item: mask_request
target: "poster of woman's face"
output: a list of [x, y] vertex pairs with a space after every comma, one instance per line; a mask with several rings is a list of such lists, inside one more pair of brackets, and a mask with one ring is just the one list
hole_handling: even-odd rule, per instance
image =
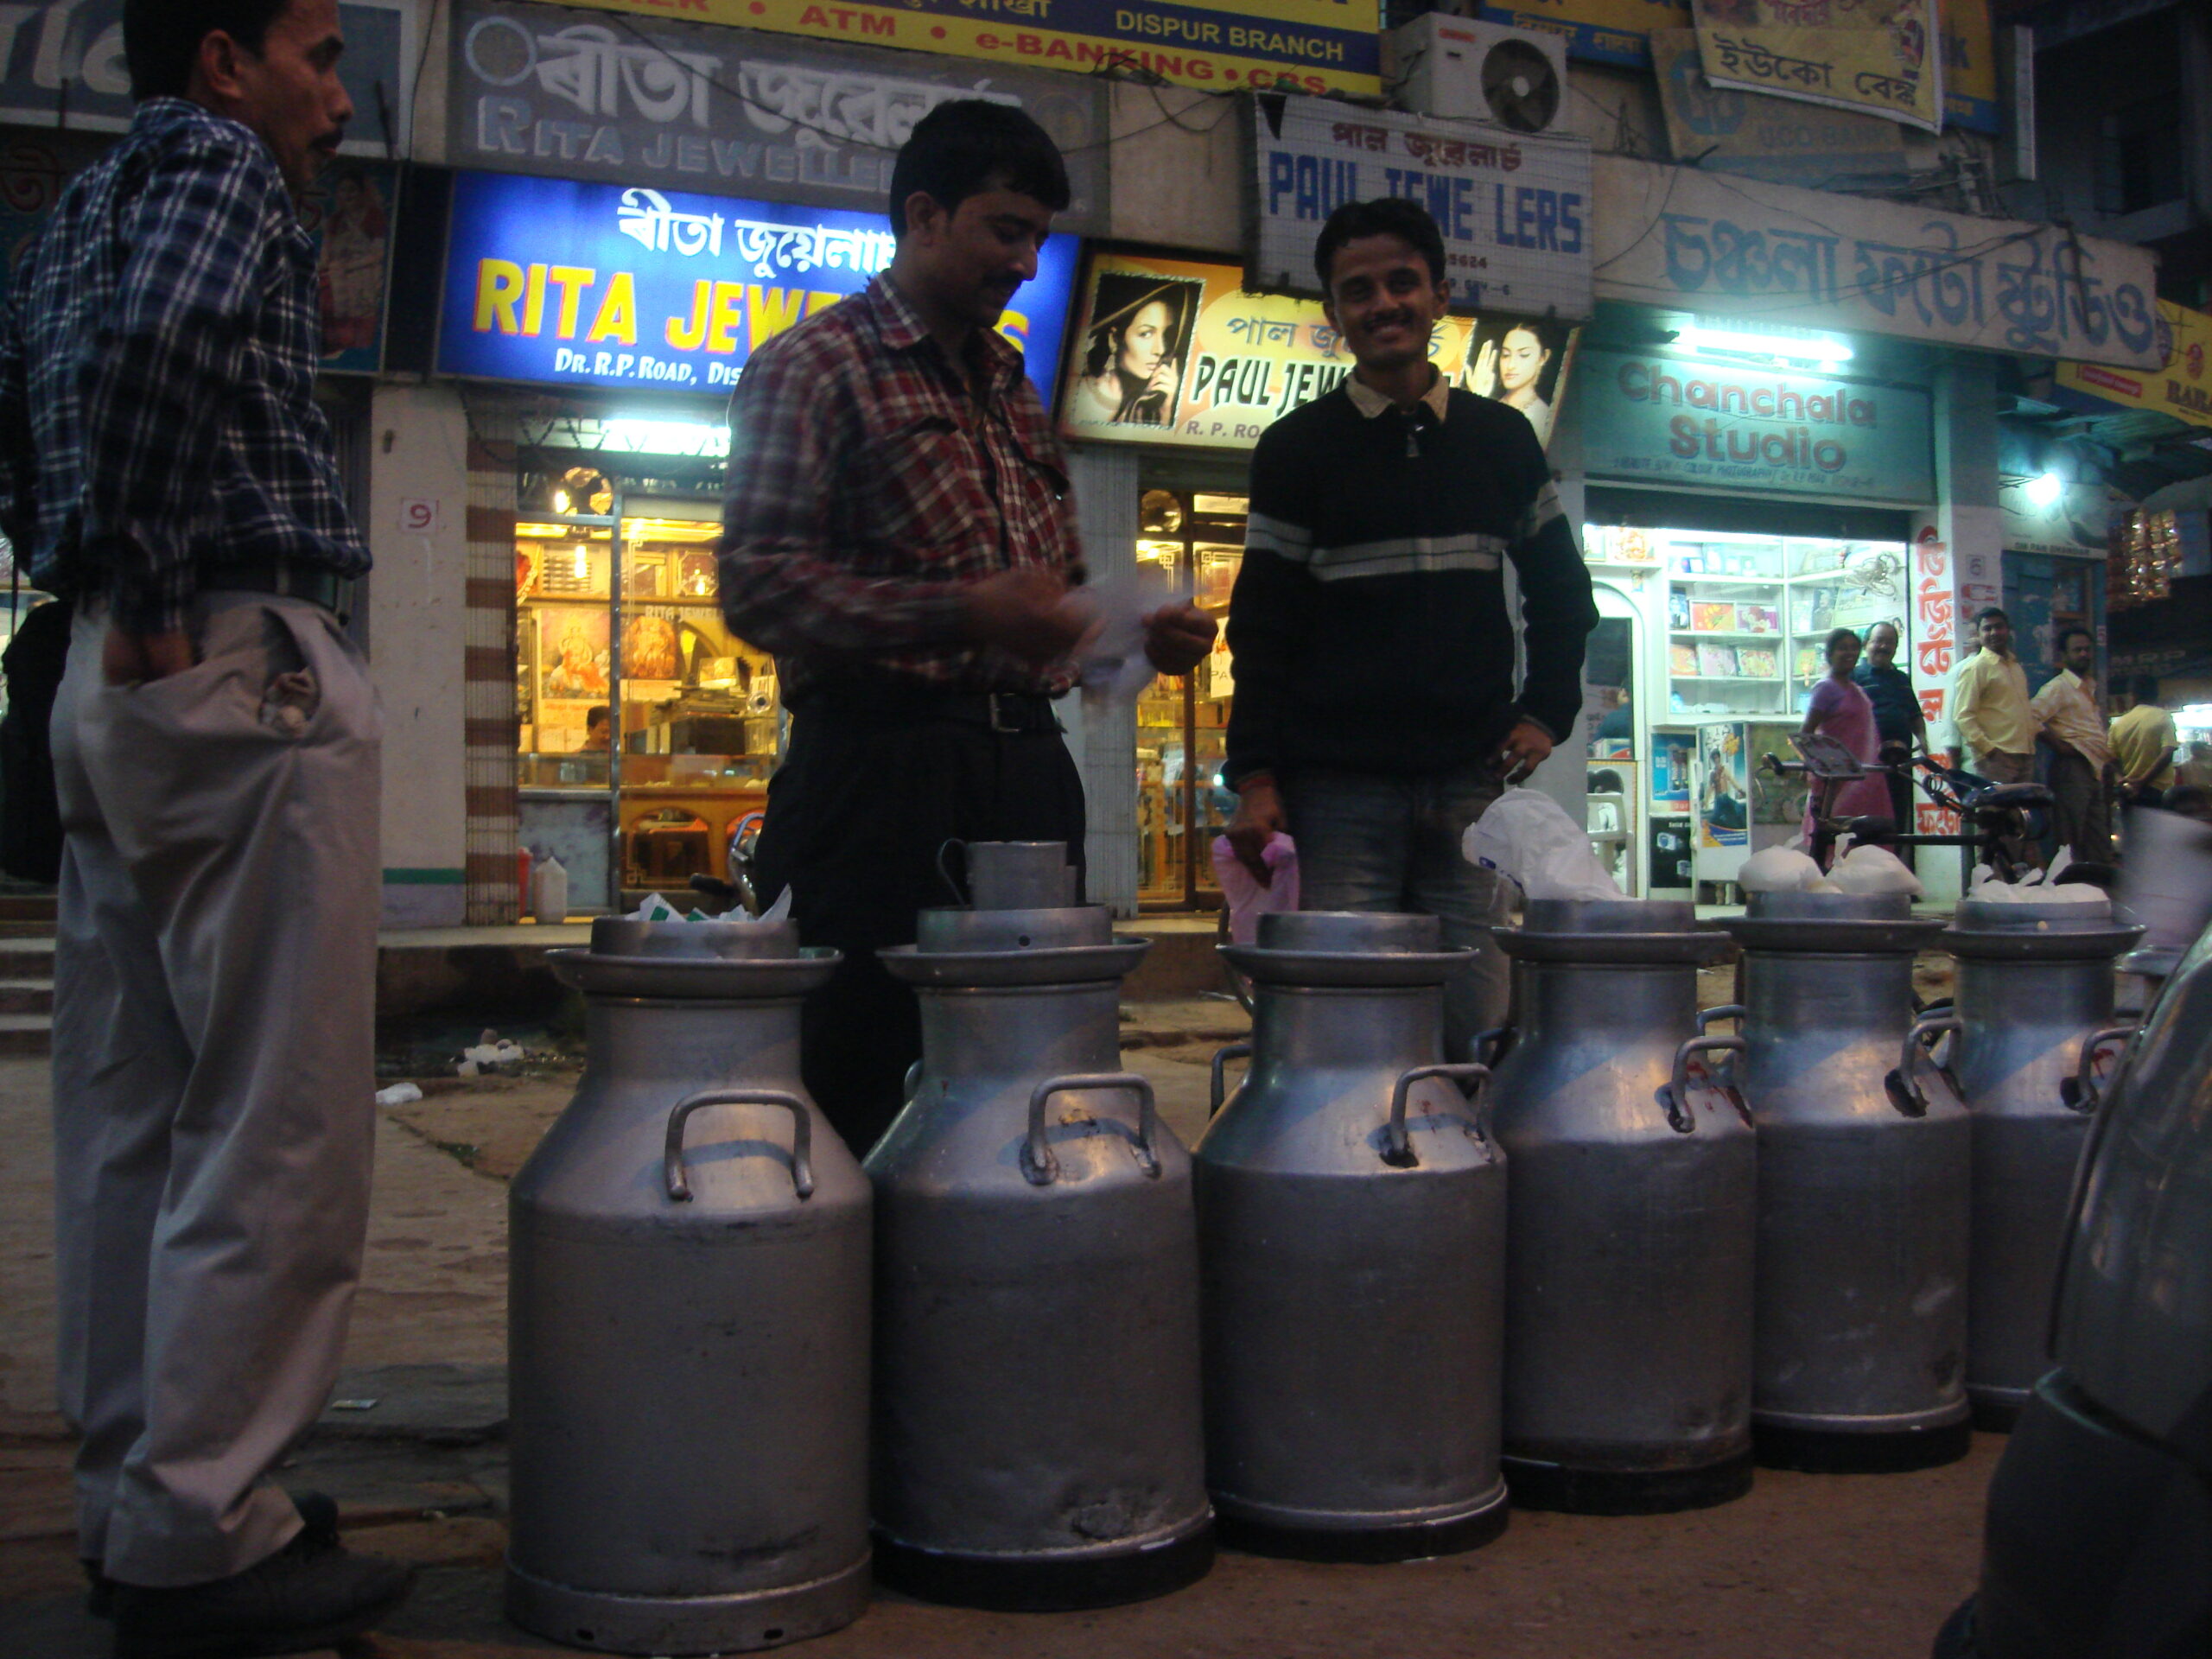
[[1548, 445], [1578, 332], [1567, 324], [1484, 316], [1477, 321], [1464, 384], [1465, 389], [1516, 408], [1528, 417], [1541, 445]]
[[1096, 276], [1084, 344], [1084, 359], [1071, 397], [1068, 418], [1077, 425], [1141, 424], [1166, 425], [1172, 421], [1187, 359], [1191, 334], [1204, 292], [1199, 281], [1126, 273], [1102, 272]]

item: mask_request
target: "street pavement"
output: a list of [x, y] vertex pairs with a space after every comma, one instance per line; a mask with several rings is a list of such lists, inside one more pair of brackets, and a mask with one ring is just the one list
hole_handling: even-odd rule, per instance
[[[822, 1659], [1117, 1659], [1135, 1654], [1261, 1659], [1419, 1659], [1476, 1653], [1501, 1659], [1742, 1659], [1828, 1655], [1917, 1659], [1974, 1576], [1983, 1494], [2002, 1440], [1978, 1435], [1971, 1456], [1949, 1468], [1892, 1477], [1815, 1477], [1763, 1471], [1750, 1497], [1719, 1509], [1678, 1516], [1608, 1518], [1516, 1513], [1503, 1539], [1471, 1554], [1391, 1567], [1316, 1566], [1227, 1554], [1202, 1584], [1154, 1603], [1088, 1614], [1014, 1617], [933, 1607], [882, 1592], [861, 1623], [802, 1649]], [[365, 1272], [334, 1408], [281, 1473], [285, 1484], [338, 1497], [354, 1545], [420, 1562], [424, 1574], [415, 1598], [384, 1634], [349, 1649], [348, 1659], [472, 1659], [559, 1650], [507, 1627], [499, 1615], [506, 1486], [504, 1454], [505, 1183], [569, 1098], [573, 1071], [514, 1078], [435, 1079], [424, 1101], [380, 1111], [376, 1198]], [[45, 1063], [0, 1060], [0, 1656], [88, 1659], [107, 1653], [105, 1630], [85, 1616], [68, 1527], [67, 1431], [52, 1405], [51, 1164]], [[1210, 1055], [1246, 1024], [1234, 1004], [1212, 1001], [1135, 1006], [1124, 1014], [1125, 1061], [1155, 1082], [1164, 1117], [1187, 1141], [1204, 1126]], [[1718, 979], [1702, 1000], [1727, 1000]]]

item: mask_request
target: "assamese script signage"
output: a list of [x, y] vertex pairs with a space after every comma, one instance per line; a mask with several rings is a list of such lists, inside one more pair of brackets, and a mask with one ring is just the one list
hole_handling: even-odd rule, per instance
[[1696, 358], [1592, 350], [1581, 353], [1577, 378], [1586, 472], [1591, 475], [1649, 484], [1918, 505], [1934, 499], [1930, 400], [1924, 392], [1737, 365]]
[[1053, 136], [1067, 162], [1074, 199], [1057, 223], [1071, 231], [1103, 228], [1106, 206], [1107, 93], [1103, 82], [736, 29], [580, 14], [572, 9], [502, 0], [466, 0], [454, 18], [449, 111], [450, 152], [457, 165], [747, 194], [866, 210], [880, 209], [888, 192], [893, 161], [917, 121], [943, 101], [978, 97], [1024, 108]]
[[2154, 305], [2156, 257], [2147, 250], [2077, 234], [2057, 225], [1981, 219], [1607, 156], [1595, 158], [1594, 265], [1598, 298], [1672, 307], [1707, 315], [1741, 315], [1793, 327], [1864, 332], [2024, 355], [2058, 357], [2124, 367], [2157, 367], [2161, 361]]
[[1349, 108], [1340, 103], [1294, 97], [1247, 99], [1252, 177], [1248, 189], [1247, 280], [1255, 288], [1320, 296], [1313, 257], [1315, 237], [1332, 212], [1346, 202], [1389, 196], [1415, 200], [1426, 207], [1441, 230], [1455, 302], [1484, 309], [1580, 321], [1590, 315], [1592, 301], [1589, 216], [1592, 194], [1590, 147], [1583, 137], [1538, 137], [1464, 121]]
[[[128, 129], [134, 110], [123, 44], [124, 0], [29, 0], [29, 3], [0, 4], [0, 120], [17, 124], [114, 132]], [[338, 73], [355, 107], [344, 149], [350, 154], [390, 159], [395, 144], [405, 147], [416, 51], [410, 0], [340, 0], [338, 14], [346, 44]]]
[[1086, 74], [1120, 66], [1171, 83], [1215, 90], [1263, 90], [1374, 96], [1381, 92], [1378, 0], [1228, 0], [1228, 3], [1165, 3], [1160, 0], [902, 0], [895, 5], [806, 0], [570, 0], [570, 3], [606, 11], [720, 23]]
[[[1300, 405], [1334, 390], [1353, 369], [1355, 359], [1316, 302], [1246, 291], [1241, 271], [1230, 266], [1128, 252], [1099, 251], [1091, 257], [1079, 327], [1070, 340], [1060, 400], [1060, 430], [1075, 441], [1248, 451], [1268, 425]], [[1451, 384], [1517, 407], [1547, 444], [1573, 358], [1579, 329], [1561, 322], [1488, 314], [1445, 318], [1431, 336], [1430, 359]]]
[[[1589, 60], [1641, 68], [1650, 65], [1649, 36], [1656, 31], [1691, 28], [1694, 19], [1689, 0], [1493, 0], [1477, 8], [1484, 19], [1519, 28], [1555, 33], [1566, 38], [1571, 55]], [[1994, 135], [2002, 130], [1989, 0], [1942, 0], [1940, 8], [1942, 84], [1946, 124]], [[1821, 8], [1833, 14], [1847, 9], [1835, 4]]]
[[[754, 349], [798, 321], [862, 289], [893, 259], [893, 236], [881, 216], [622, 186], [503, 175], [463, 174], [455, 178], [438, 356], [442, 373], [537, 383], [727, 393]], [[1038, 276], [1019, 291], [998, 326], [1027, 356], [1030, 378], [1048, 391], [1055, 374], [1077, 256], [1075, 238], [1052, 238], [1041, 251]]]

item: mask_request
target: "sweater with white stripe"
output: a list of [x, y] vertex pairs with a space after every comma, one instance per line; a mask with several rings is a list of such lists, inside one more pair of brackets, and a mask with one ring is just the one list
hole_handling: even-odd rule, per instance
[[[1224, 773], [1232, 785], [1256, 772], [1315, 766], [1404, 776], [1446, 772], [1489, 757], [1522, 716], [1564, 740], [1580, 711], [1586, 638], [1597, 621], [1590, 580], [1531, 426], [1516, 410], [1453, 389], [1440, 422], [1426, 404], [1365, 415], [1343, 386], [1289, 413], [1263, 433], [1254, 455], [1246, 552], [1233, 592], [1227, 634], [1236, 679]], [[1526, 632], [1526, 679], [1516, 699], [1514, 626], [1506, 605], [1502, 564], [1509, 557], [1516, 568]]]

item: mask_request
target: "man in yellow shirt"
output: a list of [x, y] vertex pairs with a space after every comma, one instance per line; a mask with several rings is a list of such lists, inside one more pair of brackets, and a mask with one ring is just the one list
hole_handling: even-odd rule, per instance
[[2113, 721], [2109, 740], [2118, 763], [2122, 798], [2134, 804], [2156, 806], [2176, 781], [2172, 758], [2177, 739], [2171, 715], [2158, 704], [2159, 686], [2155, 676], [2137, 676], [2131, 683], [2134, 706]]
[[2080, 861], [2108, 863], [2113, 857], [2107, 794], [2112, 760], [2105, 720], [2094, 697], [2094, 637], [2079, 626], [2063, 629], [2057, 643], [2062, 671], [2037, 692], [2030, 705], [2054, 754], [2050, 783], [2056, 798], [2052, 812], [2054, 835]]
[[1951, 760], [1996, 784], [2034, 780], [2034, 748], [2040, 725], [2031, 706], [2024, 671], [2012, 653], [2012, 629], [2006, 613], [1992, 606], [1975, 616], [1980, 650], [1959, 666], [1952, 689], [1951, 709], [1961, 744], [1951, 747]]

